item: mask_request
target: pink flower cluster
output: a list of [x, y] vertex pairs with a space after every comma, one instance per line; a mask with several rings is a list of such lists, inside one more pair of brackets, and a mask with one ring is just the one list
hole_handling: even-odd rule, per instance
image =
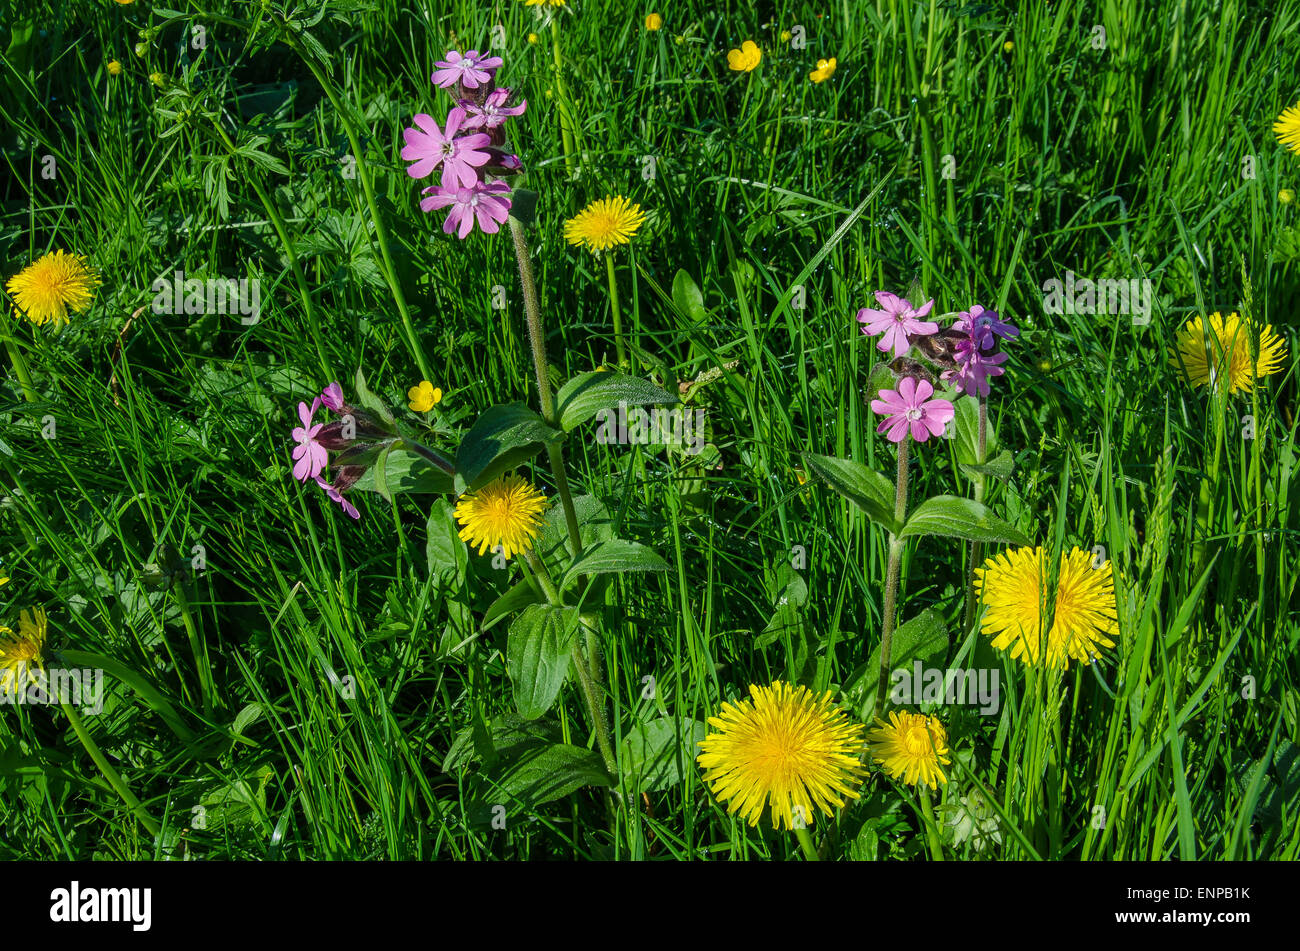
[[[360, 519], [359, 511], [342, 495], [365, 473], [366, 465], [340, 465], [335, 472], [335, 483], [331, 484], [320, 475], [328, 465], [328, 450], [347, 448], [355, 439], [357, 421], [354, 415], [357, 411], [344, 402], [341, 386], [338, 382], [331, 382], [313, 402], [310, 407], [303, 401], [298, 404], [298, 414], [302, 425], [293, 429], [291, 436], [297, 443], [292, 453], [294, 478], [304, 483], [310, 478], [353, 519]], [[314, 418], [322, 404], [343, 418], [331, 423], [315, 423]]]
[[985, 397], [990, 393], [989, 378], [1002, 375], [1007, 355], [998, 351], [1000, 340], [1018, 337], [1019, 329], [979, 305], [957, 314], [953, 326], [941, 331], [937, 322], [924, 320], [933, 307], [933, 299], [915, 308], [910, 301], [885, 291], [876, 291], [875, 296], [880, 308], [863, 308], [856, 314], [865, 334], [882, 337], [876, 348], [893, 356], [890, 367], [899, 378], [898, 390], [882, 389], [871, 405], [873, 411], [886, 417], [877, 429], [897, 444], [909, 434], [918, 442], [943, 434], [946, 424], [956, 416], [951, 401], [934, 398], [934, 378], [924, 364], [907, 356], [913, 350], [940, 369], [939, 381], [952, 383], [960, 394]]
[[434, 85], [450, 91], [457, 101], [442, 126], [424, 112], [414, 117], [415, 128], [405, 128], [401, 158], [412, 163], [407, 170], [411, 177], [421, 180], [441, 168], [440, 183], [423, 188], [420, 209], [427, 212], [439, 207], [449, 209], [443, 230], [465, 240], [476, 223], [484, 233], [496, 233], [508, 217], [511, 207], [508, 185], [493, 178], [518, 172], [522, 166], [518, 157], [505, 149], [505, 123], [509, 118], [523, 114], [527, 107], [526, 101], [513, 104], [511, 89], [495, 86], [494, 74], [504, 60], [472, 50], [464, 54], [452, 49], [431, 76]]

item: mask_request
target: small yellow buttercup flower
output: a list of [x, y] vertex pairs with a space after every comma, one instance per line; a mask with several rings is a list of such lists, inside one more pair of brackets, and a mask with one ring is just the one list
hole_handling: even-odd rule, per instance
[[585, 245], [589, 250], [598, 251], [606, 250], [617, 245], [628, 243], [646, 219], [638, 204], [633, 204], [624, 196], [608, 197], [604, 199], [593, 202], [564, 224], [564, 235], [570, 245]]
[[120, 62], [114, 59], [107, 63], [106, 68], [108, 73], [113, 76], [119, 75], [122, 71], [122, 67]]
[[429, 381], [425, 380], [408, 390], [408, 405], [411, 410], [423, 413], [429, 411], [442, 400], [442, 389], [433, 387]]
[[817, 68], [809, 73], [809, 78], [814, 83], [820, 83], [825, 81], [831, 77], [836, 71], [837, 61], [835, 57], [828, 59], [818, 59]]
[[538, 43], [539, 39], [538, 34], [531, 32], [527, 35], [527, 42], [534, 45]]
[[728, 65], [731, 70], [749, 72], [756, 68], [760, 63], [762, 56], [761, 49], [751, 40], [745, 40], [740, 49], [733, 49], [728, 52]]
[[1014, 48], [1014, 44], [1012, 40], [1008, 40], [1004, 43], [1003, 48], [1004, 52], [1008, 53], [1012, 52]]
[[931, 788], [948, 782], [940, 765], [951, 763], [948, 753], [946, 730], [936, 717], [903, 711], [902, 713], [890, 711], [888, 724], [877, 717], [876, 726], [867, 737], [873, 759], [882, 765], [889, 776], [914, 786], [919, 782]]
[[530, 549], [540, 527], [540, 516], [545, 506], [545, 496], [518, 475], [509, 475], [498, 479], [479, 489], [465, 493], [455, 506], [454, 517], [463, 526], [458, 535], [472, 547], [478, 546], [478, 555], [498, 548], [505, 559]]
[[647, 14], [644, 23], [645, 29], [652, 32], [660, 30], [663, 25], [663, 18], [658, 12]]
[[1281, 204], [1289, 204], [1295, 199], [1295, 193], [1292, 189], [1284, 188], [1278, 191], [1278, 199]]
[[68, 254], [60, 250], [46, 254], [10, 279], [5, 288], [15, 302], [15, 313], [38, 325], [53, 322], [56, 326], [69, 322], [68, 311], [78, 313], [89, 307], [94, 289], [101, 284], [96, 271], [87, 266], [85, 256]]
[[780, 35], [780, 41], [788, 43], [792, 38], [792, 33], [787, 30], [783, 30]]

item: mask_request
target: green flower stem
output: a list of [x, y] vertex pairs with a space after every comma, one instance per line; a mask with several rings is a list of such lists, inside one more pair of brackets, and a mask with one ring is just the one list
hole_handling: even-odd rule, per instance
[[[889, 671], [901, 561], [905, 540], [891, 532], [889, 538], [888, 564], [884, 597], [879, 681], [877, 685], [875, 715], [880, 717], [883, 713], [889, 679]], [[906, 437], [898, 445], [898, 462], [894, 518], [897, 524], [902, 524], [906, 514], [908, 475], [908, 451], [910, 439]]]
[[524, 559], [542, 588], [548, 603], [553, 606], [561, 606], [563, 602], [559, 593], [545, 565], [532, 548], [528, 548], [523, 551]]
[[550, 23], [551, 29], [554, 72], [554, 94], [560, 114], [562, 139], [567, 174], [572, 178], [575, 172], [575, 137], [572, 113], [570, 108], [567, 89], [563, 76], [563, 65], [558, 18], [553, 16]]
[[793, 831], [807, 860], [813, 862], [818, 862], [820, 859], [811, 836], [807, 828], [802, 826], [796, 826]]
[[[524, 236], [523, 225], [513, 215], [508, 218], [520, 276], [530, 345], [539, 394], [539, 401], [543, 418], [550, 426], [557, 426], [556, 411], [550, 385], [543, 327], [538, 296], [528, 247]], [[563, 463], [562, 451], [557, 444], [547, 446], [548, 461], [560, 495], [574, 557], [579, 556], [583, 551], [576, 511]]]
[[[975, 591], [975, 572], [982, 552], [981, 545], [975, 541], [971, 541], [969, 546], [968, 577], [962, 630], [963, 634], [968, 634], [974, 624], [977, 602]], [[987, 413], [987, 399], [979, 396], [977, 454], [977, 463], [982, 466], [986, 463]], [[985, 492], [985, 477], [982, 472], [976, 475], [974, 490], [974, 501], [982, 504]]]
[[626, 371], [628, 367], [628, 362], [625, 348], [615, 271], [612, 253], [607, 251], [604, 255], [607, 271], [614, 333], [619, 371]]
[[916, 791], [921, 804], [921, 811], [925, 821], [927, 838], [932, 858], [936, 861], [944, 861], [938, 826], [930, 799], [930, 792], [928, 788], [921, 787]]
[[375, 240], [379, 247], [384, 266], [384, 275], [399, 311], [408, 345], [424, 380], [432, 379], [423, 350], [415, 333], [409, 308], [398, 280], [390, 248], [387, 229], [378, 209], [373, 184], [367, 165], [363, 160], [359, 137], [333, 86], [312, 58], [295, 42], [290, 43], [311, 71], [325, 92], [348, 138], [357, 176], [361, 183], [370, 216], [375, 228]]
[[[288, 233], [284, 220], [255, 173], [250, 171], [248, 180], [258, 197], [283, 247], [299, 290], [305, 313], [321, 367], [328, 379], [333, 379], [335, 375], [322, 347], [322, 332], [313, 306], [307, 281]], [[220, 124], [214, 123], [217, 134], [232, 156], [237, 154], [235, 144]]]
[[137, 818], [155, 838], [161, 834], [161, 827], [149, 814], [142, 804], [129, 789], [121, 777], [105, 757], [89, 733], [74, 706], [62, 702], [60, 706], [85, 749], [110, 785]]
[[8, 313], [0, 304], [0, 318], [3, 322], [0, 326], [10, 363], [23, 391], [24, 398], [29, 402], [35, 402], [38, 397], [32, 384], [24, 357], [18, 347], [18, 343], [13, 334], [13, 326]]

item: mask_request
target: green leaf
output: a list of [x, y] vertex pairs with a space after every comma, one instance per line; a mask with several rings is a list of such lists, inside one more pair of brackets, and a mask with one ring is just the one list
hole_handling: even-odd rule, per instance
[[669, 565], [652, 549], [634, 542], [615, 538], [585, 550], [582, 556], [573, 563], [566, 572], [560, 586], [562, 591], [575, 579], [581, 576], [609, 573], [669, 571]]
[[923, 502], [911, 515], [900, 533], [901, 537], [929, 535], [958, 538], [972, 541], [1023, 545], [1032, 545], [1031, 540], [1013, 526], [997, 517], [985, 506], [972, 500], [953, 496], [937, 496]]
[[[384, 479], [389, 494], [451, 494], [454, 490], [453, 480], [450, 475], [431, 465], [420, 457], [405, 451], [400, 451], [385, 458]], [[352, 490], [379, 491], [375, 467], [367, 470], [355, 484]]]
[[896, 534], [900, 527], [894, 518], [895, 486], [888, 478], [861, 463], [817, 454], [804, 453], [804, 461], [811, 473], [825, 482], [836, 492], [851, 501], [871, 519]]
[[[915, 617], [900, 626], [894, 631], [891, 645], [890, 670], [910, 670], [917, 659], [927, 666], [944, 658], [948, 648], [948, 634], [946, 625], [941, 615], [928, 607]], [[880, 644], [877, 644], [867, 662], [851, 674], [843, 691], [845, 698], [859, 708], [863, 717], [874, 712], [874, 704], [880, 672]]]
[[439, 498], [432, 503], [426, 526], [426, 559], [430, 575], [455, 590], [464, 584], [469, 558], [465, 544], [459, 537], [451, 503], [446, 499]]
[[704, 305], [702, 292], [688, 273], [683, 270], [679, 269], [674, 277], [672, 289], [673, 302], [682, 314], [698, 324], [707, 323], [708, 317], [707, 310]]
[[544, 599], [543, 594], [530, 577], [526, 577], [496, 599], [488, 609], [480, 624], [480, 630], [486, 631], [504, 618], [531, 605], [543, 603]]
[[959, 469], [973, 480], [977, 480], [981, 477], [991, 477], [1003, 482], [1008, 480], [1014, 469], [1014, 459], [1010, 450], [1003, 450], [1000, 454], [983, 465], [959, 463]]
[[373, 467], [370, 471], [374, 473], [374, 489], [387, 501], [391, 503], [393, 499], [386, 478], [386, 463], [392, 449], [392, 445], [390, 442], [380, 453], [376, 459]]
[[555, 398], [561, 428], [567, 433], [603, 410], [617, 411], [621, 403], [632, 406], [676, 404], [679, 398], [644, 379], [610, 371], [591, 371], [575, 377], [562, 387]]
[[[558, 799], [586, 786], [607, 787], [613, 785], [613, 780], [606, 771], [600, 756], [596, 751], [568, 744], [559, 743], [531, 750], [493, 777], [496, 786], [487, 793], [506, 808], [507, 814], [529, 811], [539, 805]], [[490, 811], [485, 815], [481, 814], [474, 816], [481, 821], [490, 817]]]
[[535, 719], [547, 711], [554, 702], [567, 675], [572, 645], [578, 629], [578, 613], [576, 608], [537, 604], [526, 607], [511, 625], [507, 643], [507, 667], [512, 683], [516, 709], [524, 719]]
[[636, 723], [625, 737], [620, 748], [620, 763], [629, 788], [641, 792], [657, 791], [674, 785], [682, 781], [685, 767], [689, 768], [697, 754], [697, 744], [706, 737], [707, 729], [704, 723], [692, 719], [676, 718], [662, 718], [646, 723]]
[[457, 452], [455, 481], [457, 490], [462, 492], [479, 487], [531, 458], [547, 444], [561, 439], [563, 435], [549, 425], [535, 412], [522, 403], [511, 403], [491, 407], [481, 415], [464, 438]]
[[[978, 465], [978, 400], [972, 399], [954, 399], [953, 404], [955, 413], [953, 443], [957, 463], [967, 465]], [[985, 456], [987, 462], [998, 450], [998, 438], [991, 420], [987, 420]]]
[[[563, 567], [573, 560], [563, 505], [553, 505], [545, 513], [539, 535], [535, 543], [535, 549], [547, 563]], [[594, 496], [586, 495], [574, 498], [574, 506], [584, 551], [614, 537], [614, 527], [613, 518], [604, 504]]]
[[150, 679], [115, 659], [106, 655], [76, 650], [62, 650], [59, 654], [66, 666], [83, 669], [100, 669], [135, 691], [147, 705], [154, 709], [177, 737], [188, 746], [195, 740], [195, 734], [188, 728], [171, 702], [153, 683]]
[[394, 424], [394, 418], [388, 407], [368, 389], [363, 372], [359, 367], [354, 377], [354, 387], [357, 393], [359, 401], [362, 407], [373, 412], [389, 425]]

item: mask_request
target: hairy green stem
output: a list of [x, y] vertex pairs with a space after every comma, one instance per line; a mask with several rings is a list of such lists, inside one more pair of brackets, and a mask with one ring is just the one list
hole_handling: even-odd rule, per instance
[[[977, 606], [977, 598], [975, 592], [975, 573], [981, 553], [981, 546], [977, 541], [971, 541], [969, 545], [969, 557], [965, 607], [962, 628], [963, 636], [969, 633], [974, 622]], [[986, 462], [987, 415], [987, 399], [979, 396], [977, 455], [977, 463], [982, 467]], [[974, 488], [974, 499], [978, 504], [983, 502], [985, 487], [985, 477], [983, 473], [977, 473]]]
[[[888, 687], [892, 640], [894, 629], [901, 560], [905, 540], [891, 531], [889, 538], [888, 563], [884, 595], [880, 665], [875, 704], [875, 715], [882, 716]], [[897, 525], [902, 525], [906, 514], [909, 439], [905, 437], [898, 445], [898, 461], [894, 517]]]
[[612, 254], [607, 251], [604, 255], [607, 271], [611, 309], [618, 364], [620, 371], [627, 371], [628, 363], [624, 340], [615, 271]]
[[814, 862], [821, 861], [816, 848], [808, 829], [804, 826], [797, 825], [793, 830], [804, 854], [807, 860]]
[[921, 810], [925, 822], [928, 842], [932, 858], [936, 861], [944, 861], [939, 833], [939, 829], [930, 800], [930, 790], [925, 787], [919, 787], [916, 793], [921, 803]]

